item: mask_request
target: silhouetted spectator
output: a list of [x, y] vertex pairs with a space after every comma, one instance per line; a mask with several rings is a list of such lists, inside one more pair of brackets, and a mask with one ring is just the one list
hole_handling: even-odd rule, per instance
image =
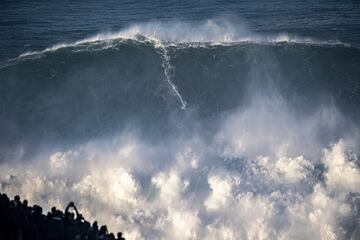
[[100, 227], [99, 234], [99, 239], [106, 239], [107, 237], [108, 231], [106, 226], [104, 225]]
[[64, 224], [61, 212], [60, 212], [55, 208], [57, 207], [52, 207], [51, 211], [48, 215], [47, 220], [47, 239], [52, 240], [63, 240], [64, 238]]
[[33, 218], [32, 218], [35, 225], [35, 237], [37, 240], [46, 239], [47, 234], [46, 227], [47, 227], [46, 222], [46, 218], [42, 213], [42, 209], [40, 206], [36, 205], [34, 205], [32, 214]]
[[109, 233], [111, 234], [108, 234], [108, 239], [111, 240], [115, 240], [115, 235], [113, 233]]
[[[48, 212], [47, 216], [43, 215], [41, 207], [37, 205], [29, 206], [27, 200], [21, 202], [19, 196], [15, 196], [14, 200], [10, 201], [6, 194], [0, 194], [0, 240], [66, 240], [98, 240], [102, 239], [107, 240], [116, 240], [114, 234], [108, 232], [107, 228], [105, 225], [100, 228], [100, 231], [96, 220], [91, 226], [77, 210], [73, 202], [70, 202], [66, 208], [64, 213], [54, 207], [52, 207], [50, 212]], [[123, 240], [122, 234], [118, 232], [117, 239]], [[69, 210], [73, 209], [75, 214]]]
[[94, 221], [90, 234], [90, 240], [98, 240], [99, 230], [98, 226], [97, 221]]
[[117, 239], [120, 240], [124, 240], [126, 239], [122, 237], [122, 232], [118, 232], [117, 235]]

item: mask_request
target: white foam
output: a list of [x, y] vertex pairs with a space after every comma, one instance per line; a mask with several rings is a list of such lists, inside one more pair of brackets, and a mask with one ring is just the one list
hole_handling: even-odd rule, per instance
[[[91, 220], [97, 219], [102, 224], [108, 224], [111, 231], [123, 230], [127, 239], [142, 239], [147, 238], [172, 239], [345, 239], [347, 227], [341, 224], [345, 221], [358, 221], [355, 212], [356, 208], [347, 197], [350, 192], [359, 193], [360, 170], [353, 155], [349, 154], [352, 145], [349, 140], [342, 140], [324, 147], [316, 141], [314, 135], [310, 133], [323, 124], [322, 114], [315, 113], [304, 119], [298, 119], [283, 105], [272, 100], [272, 106], [266, 105], [267, 99], [262, 101], [256, 100], [245, 109], [233, 113], [225, 120], [216, 137], [212, 139], [203, 139], [199, 137], [169, 140], [166, 144], [158, 146], [143, 142], [135, 136], [123, 135], [114, 140], [100, 140], [63, 152], [56, 152], [33, 161], [14, 163], [1, 163], [0, 168], [1, 191], [12, 195], [19, 194], [31, 203], [41, 204], [47, 210], [54, 205], [63, 208], [70, 201], [74, 201], [85, 217]], [[319, 163], [324, 165], [323, 175], [325, 180], [320, 180], [315, 168]], [[265, 123], [261, 121], [246, 121], [254, 115], [269, 120]], [[337, 119], [333, 111], [328, 111], [327, 117]], [[232, 162], [222, 161], [227, 158], [236, 159]], [[313, 145], [318, 151], [309, 148], [308, 144]], [[273, 130], [262, 126], [272, 125]]]
[[42, 54], [48, 52], [52, 52], [62, 48], [70, 47], [74, 47], [85, 44], [91, 44], [116, 40], [127, 40], [148, 41], [153, 43], [157, 47], [166, 45], [189, 44], [188, 46], [206, 46], [202, 44], [220, 45], [225, 44], [252, 43], [264, 44], [285, 43], [311, 44], [318, 45], [347, 45], [339, 41], [334, 40], [330, 41], [324, 41], [308, 37], [303, 37], [285, 33], [273, 34], [266, 35], [254, 33], [249, 30], [242, 24], [238, 23], [234, 23], [225, 19], [211, 19], [206, 21], [193, 23], [187, 22], [153, 22], [132, 24], [117, 32], [100, 33], [85, 39], [69, 43], [60, 43], [40, 51], [27, 52], [20, 55], [19, 58]]
[[208, 179], [208, 183], [211, 190], [211, 193], [204, 203], [206, 209], [210, 210], [216, 210], [223, 207], [226, 207], [228, 201], [231, 196], [231, 192], [233, 183], [233, 181], [230, 177], [219, 175], [213, 174], [209, 174]]
[[345, 144], [342, 140], [338, 143], [333, 145], [333, 147], [324, 151], [323, 159], [328, 168], [328, 169], [325, 175], [326, 181], [328, 188], [337, 192], [345, 192], [343, 193], [352, 192], [360, 192], [360, 170], [356, 164], [357, 160], [357, 156], [353, 155], [355, 159], [350, 159], [353, 161], [349, 161], [349, 153], [347, 153]]

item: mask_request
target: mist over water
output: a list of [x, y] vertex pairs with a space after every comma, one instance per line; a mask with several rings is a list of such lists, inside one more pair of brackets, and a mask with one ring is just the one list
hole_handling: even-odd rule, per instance
[[11, 195], [19, 194], [30, 202], [40, 204], [46, 208], [65, 205], [73, 200], [86, 219], [97, 219], [102, 224], [108, 224], [111, 231], [122, 230], [127, 239], [347, 239], [359, 237], [360, 177], [359, 157], [360, 49], [345, 43], [289, 34], [267, 34], [253, 33], [241, 24], [222, 19], [213, 19], [201, 22], [153, 22], [132, 24], [117, 32], [101, 34], [82, 40], [55, 45], [42, 51], [25, 53], [2, 64], [0, 71], [0, 155], [0, 190]]

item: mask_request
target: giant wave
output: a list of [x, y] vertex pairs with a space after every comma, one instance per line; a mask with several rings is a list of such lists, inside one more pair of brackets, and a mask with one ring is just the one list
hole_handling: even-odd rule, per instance
[[359, 142], [360, 52], [357, 48], [336, 42], [289, 36], [261, 36], [224, 21], [208, 21], [200, 25], [152, 23], [133, 25], [115, 34], [103, 34], [73, 43], [58, 45], [43, 51], [28, 53], [4, 63], [0, 69], [0, 109], [1, 191], [22, 195], [31, 201], [45, 206], [62, 205], [75, 199], [85, 216], [102, 220], [114, 229], [123, 228], [128, 239], [342, 239], [358, 236], [360, 191]]

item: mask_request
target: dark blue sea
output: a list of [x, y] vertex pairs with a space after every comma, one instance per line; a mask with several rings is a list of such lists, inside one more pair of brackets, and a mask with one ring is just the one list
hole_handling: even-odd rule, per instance
[[12, 196], [19, 194], [33, 204], [41, 204], [47, 210], [54, 206], [64, 207], [73, 200], [85, 217], [108, 225], [111, 231], [122, 230], [127, 239], [359, 239], [360, 233], [360, 1], [323, 0], [319, 1], [248, 1], [174, 1], [118, 1], [114, 0], [54, 1], [1, 0], [0, 5], [0, 191]]

